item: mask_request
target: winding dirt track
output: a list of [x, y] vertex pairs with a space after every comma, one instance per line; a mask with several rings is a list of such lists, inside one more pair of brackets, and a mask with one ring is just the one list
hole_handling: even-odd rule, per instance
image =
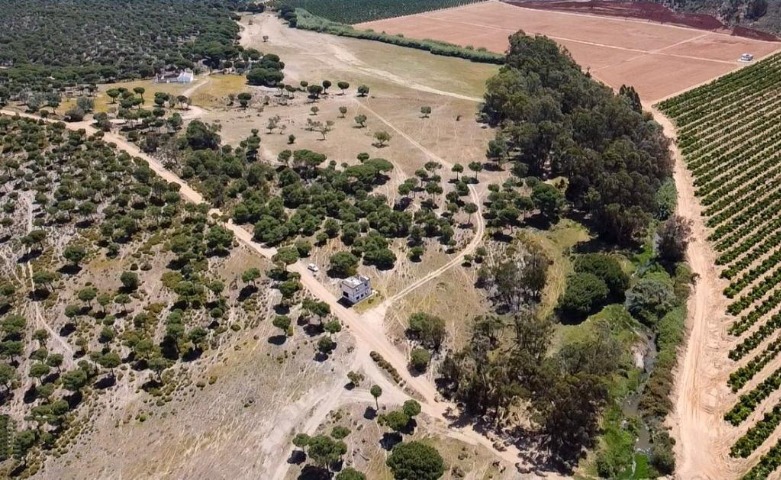
[[[362, 366], [370, 376], [370, 382], [386, 385], [383, 394], [393, 398], [411, 398], [408, 394], [395, 384], [391, 384], [375, 366], [369, 355], [372, 350], [380, 353], [399, 373], [406, 388], [413, 391], [422, 408], [422, 412], [443, 426], [443, 432], [449, 436], [473, 445], [482, 445], [499, 458], [511, 464], [521, 461], [519, 450], [512, 445], [501, 451], [497, 450], [489, 439], [477, 432], [470, 426], [452, 428], [452, 415], [458, 414], [456, 404], [441, 401], [434, 385], [423, 376], [412, 376], [407, 368], [407, 358], [387, 339], [379, 312], [384, 312], [385, 308], [372, 310], [362, 315], [344, 307], [332, 293], [308, 271], [302, 261], [288, 267], [290, 271], [300, 273], [300, 281], [313, 296], [329, 304], [332, 314], [344, 323], [356, 340], [356, 365]], [[119, 135], [112, 132], [104, 132], [104, 139], [133, 156], [145, 160], [154, 172], [167, 181], [180, 185], [180, 193], [185, 200], [194, 203], [204, 203], [203, 197], [173, 172], [165, 168], [160, 161], [145, 153]], [[262, 256], [269, 259], [276, 253], [276, 249], [264, 247], [252, 240], [252, 233], [228, 220], [221, 225], [232, 231], [238, 240]], [[310, 418], [306, 426], [316, 428], [329, 412], [340, 405], [342, 396], [338, 395], [310, 410]], [[462, 251], [461, 256], [420, 281], [418, 285], [434, 279], [459, 262], [467, 251]], [[69, 130], [84, 129], [90, 135], [97, 130], [87, 121], [65, 124]], [[287, 472], [287, 458], [281, 458], [273, 478], [282, 480]], [[42, 120], [35, 115], [0, 109], [0, 114], [12, 116], [16, 115], [37, 120]], [[414, 142], [410, 137], [383, 119], [384, 123], [404, 137]], [[467, 248], [474, 249], [482, 235], [477, 235]], [[222, 216], [221, 210], [212, 209], [210, 213]], [[416, 145], [434, 158], [438, 158], [415, 142]], [[477, 193], [472, 189], [473, 199], [477, 199]], [[344, 379], [337, 379], [343, 385]]]
[[[469, 185], [470, 198], [473, 203], [479, 207], [476, 213], [476, 230], [474, 236], [466, 247], [453, 258], [441, 267], [428, 273], [428, 274], [405, 287], [394, 295], [383, 302], [379, 307], [379, 311], [383, 311], [392, 304], [415, 290], [426, 283], [438, 277], [451, 268], [461, 263], [466, 255], [473, 253], [482, 240], [485, 230], [484, 221], [482, 217], [482, 210], [480, 198], [474, 185]], [[393, 125], [386, 119], [370, 108], [366, 102], [360, 103], [362, 107], [430, 158], [430, 159], [438, 162], [448, 169], [452, 168], [453, 164], [445, 160], [420, 144], [407, 134]]]

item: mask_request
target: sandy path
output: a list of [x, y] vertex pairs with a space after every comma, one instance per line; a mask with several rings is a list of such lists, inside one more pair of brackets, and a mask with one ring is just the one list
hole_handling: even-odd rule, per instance
[[[63, 354], [63, 367], [67, 370], [72, 369], [75, 363], [73, 359], [73, 350], [70, 344], [64, 339], [52, 328], [46, 320], [41, 310], [40, 303], [35, 301], [30, 303], [32, 313], [35, 319], [37, 326], [47, 331], [51, 340], [57, 344], [60, 349], [54, 351]], [[33, 228], [34, 206], [32, 201], [28, 201], [27, 228], [28, 234]], [[31, 291], [35, 291], [35, 285], [33, 279], [34, 273], [32, 263], [28, 261], [26, 265], [29, 278]]]
[[[727, 471], [733, 470], [735, 466], [723, 453], [732, 443], [734, 435], [722, 418], [727, 392], [725, 373], [726, 353], [731, 342], [725, 334], [724, 299], [715, 260], [716, 255], [707, 241], [708, 232], [701, 213], [702, 209], [694, 193], [693, 182], [677, 147], [673, 143], [672, 150], [675, 161], [674, 177], [678, 193], [678, 214], [693, 221], [692, 236], [688, 249], [688, 262], [694, 273], [699, 277], [689, 299], [687, 325], [688, 337], [680, 355], [674, 397], [674, 411], [669, 420], [676, 440], [677, 478], [696, 479], [723, 479]], [[659, 111], [650, 106], [646, 105], [669, 138], [676, 138], [674, 125]]]
[[[345, 308], [332, 293], [310, 273], [301, 261], [288, 267], [290, 271], [299, 273], [301, 277], [300, 281], [313, 296], [329, 304], [332, 314], [344, 323], [356, 340], [358, 356], [365, 366], [373, 363], [368, 354], [372, 351], [376, 351], [397, 370], [404, 384], [416, 393], [421, 404], [422, 411], [434, 420], [448, 427], [449, 436], [474, 445], [482, 445], [498, 457], [512, 464], [519, 461], [520, 451], [514, 446], [507, 447], [504, 451], [497, 450], [491, 441], [477, 432], [470, 426], [459, 428], [450, 427], [450, 416], [458, 411], [455, 404], [439, 401], [438, 393], [434, 385], [423, 376], [412, 376], [407, 368], [407, 358], [388, 339], [384, 332], [381, 318], [373, 310], [361, 315], [350, 309]], [[146, 154], [119, 135], [112, 132], [104, 132], [104, 139], [133, 156], [147, 161], [151, 169], [163, 179], [181, 185], [180, 193], [185, 200], [196, 203], [203, 203], [203, 197], [189, 186], [185, 181], [165, 168], [160, 161]], [[229, 221], [222, 225], [232, 231], [237, 239], [259, 254], [269, 259], [276, 253], [276, 249], [263, 247], [252, 240], [252, 233]], [[95, 132], [95, 128], [87, 121], [75, 123], [67, 123], [66, 128], [73, 130], [84, 129], [90, 134]], [[368, 372], [374, 374], [369, 380], [376, 382], [388, 382], [377, 368], [370, 368]], [[0, 109], [0, 114], [12, 116], [16, 115], [39, 120], [35, 115]], [[325, 414], [318, 420], [321, 415], [313, 415], [309, 423], [321, 423], [328, 411], [323, 406], [314, 413]], [[222, 212], [213, 208], [210, 213], [221, 216]], [[392, 128], [406, 138], [408, 136], [386, 122]], [[385, 383], [392, 388], [398, 390], [397, 386]]]
[[[481, 200], [474, 185], [469, 184], [470, 200], [478, 207], [478, 211], [473, 215], [476, 220], [476, 230], [468, 245], [453, 258], [444, 265], [412, 283], [383, 302], [377, 309], [384, 313], [384, 309], [415, 290], [422, 285], [438, 277], [451, 268], [461, 263], [466, 255], [473, 253], [482, 241], [485, 230], [484, 220], [482, 216]], [[453, 164], [445, 160], [428, 149], [391, 123], [368, 106], [368, 102], [362, 102], [355, 100], [366, 110], [426, 155], [432, 160], [439, 162], [448, 170], [452, 168]]]

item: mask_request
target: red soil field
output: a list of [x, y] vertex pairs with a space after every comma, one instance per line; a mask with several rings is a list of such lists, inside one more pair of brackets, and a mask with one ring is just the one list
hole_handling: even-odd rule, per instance
[[[625, 84], [634, 86], [644, 102], [656, 102], [744, 66], [736, 60], [743, 53], [750, 53], [760, 59], [781, 49], [781, 43], [747, 38], [726, 33], [719, 26], [719, 31], [711, 31], [628, 17], [595, 15], [549, 10], [532, 9], [494, 1], [487, 1], [454, 8], [360, 24], [356, 26], [413, 38], [438, 40], [464, 46], [483, 47], [496, 52], [504, 52], [508, 45], [508, 37], [519, 30], [531, 35], [545, 35], [566, 48], [577, 62], [595, 78], [616, 89]], [[701, 25], [711, 25], [703, 19]]]
[[520, 7], [544, 10], [552, 10], [593, 15], [599, 15], [638, 19], [705, 30], [722, 32], [744, 37], [768, 41], [778, 41], [778, 37], [772, 34], [743, 27], [736, 27], [731, 29], [716, 18], [710, 15], [703, 14], [675, 12], [660, 4], [649, 2], [622, 2], [597, 0], [581, 1], [552, 1], [512, 1], [506, 2]]

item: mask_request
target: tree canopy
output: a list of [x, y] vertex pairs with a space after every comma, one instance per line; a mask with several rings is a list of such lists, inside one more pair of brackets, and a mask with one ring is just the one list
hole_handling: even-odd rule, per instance
[[[594, 215], [594, 228], [607, 239], [622, 244], [629, 244], [643, 238], [652, 215], [658, 211], [656, 192], [672, 173], [672, 160], [661, 127], [646, 115], [633, 109], [631, 104], [582, 72], [567, 52], [550, 39], [540, 36], [531, 37], [520, 32], [511, 36], [506, 62], [497, 75], [488, 80], [482, 114], [489, 123], [500, 126], [496, 138], [507, 144], [510, 161], [524, 167], [520, 170], [541, 178], [568, 177], [566, 197], [575, 208]], [[536, 204], [545, 215], [554, 219], [560, 208], [560, 201], [549, 187], [537, 187]]]

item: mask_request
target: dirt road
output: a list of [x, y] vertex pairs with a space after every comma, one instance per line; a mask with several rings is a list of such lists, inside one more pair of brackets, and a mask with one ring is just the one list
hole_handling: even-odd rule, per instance
[[[455, 404], [439, 401], [435, 386], [424, 377], [411, 375], [407, 368], [408, 360], [388, 339], [377, 316], [370, 313], [361, 315], [341, 305], [336, 297], [299, 262], [290, 266], [289, 270], [300, 274], [302, 284], [313, 296], [329, 304], [332, 314], [346, 325], [348, 330], [355, 338], [358, 349], [359, 363], [365, 366], [374, 365], [368, 354], [375, 350], [397, 370], [406, 387], [414, 391], [424, 413], [447, 428], [450, 436], [474, 445], [482, 445], [498, 457], [512, 464], [519, 461], [520, 451], [512, 445], [501, 452], [493, 446], [492, 442], [469, 426], [458, 428], [449, 428], [451, 412], [458, 412]], [[164, 167], [160, 161], [144, 153], [136, 146], [114, 132], [104, 132], [104, 139], [133, 156], [147, 161], [151, 169], [164, 180], [181, 185], [180, 193], [186, 201], [203, 204], [203, 197], [178, 176]], [[276, 253], [276, 249], [264, 247], [252, 240], [252, 233], [229, 221], [224, 223], [224, 227], [232, 231], [237, 239], [259, 254], [269, 259]], [[373, 382], [385, 382], [394, 396], [410, 397], [397, 386], [390, 384], [376, 367], [367, 370], [376, 373], [369, 380]], [[90, 134], [96, 131], [87, 121], [66, 124], [67, 128], [73, 130], [85, 129]], [[38, 116], [1, 109], [0, 114], [20, 116], [40, 120]], [[310, 421], [314, 424], [318, 417], [327, 415], [330, 410], [323, 412], [324, 408], [320, 408]], [[221, 210], [212, 209], [211, 213], [221, 216]], [[406, 137], [404, 133], [387, 123], [396, 131]], [[448, 268], [440, 268], [438, 276]], [[278, 467], [276, 470], [284, 475]], [[434, 279], [436, 275], [426, 280]]]
[[[677, 147], [673, 144], [672, 149], [675, 160], [674, 176], [678, 194], [678, 214], [692, 221], [692, 236], [688, 249], [688, 261], [694, 273], [699, 277], [689, 299], [687, 325], [688, 337], [683, 351], [680, 357], [674, 397], [674, 412], [669, 420], [676, 440], [677, 472], [679, 478], [692, 479], [721, 479], [736, 466], [728, 461], [724, 453], [732, 442], [730, 437], [734, 436], [722, 419], [723, 397], [728, 395], [722, 367], [731, 341], [724, 336], [724, 298], [715, 261], [715, 254], [707, 241], [707, 232], [700, 205], [694, 194], [693, 182]], [[674, 125], [660, 112], [649, 105], [645, 105], [669, 138], [676, 138]]]
[[[482, 213], [482, 204], [475, 186], [470, 184], [469, 189], [470, 199], [478, 208], [475, 216], [477, 224], [474, 235], [469, 244], [452, 259], [444, 265], [412, 283], [383, 302], [377, 310], [383, 311], [393, 303], [414, 291], [422, 285], [438, 277], [451, 268], [461, 263], [466, 255], [472, 254], [482, 241], [485, 229]], [[449, 171], [454, 165], [426, 148], [405, 132], [395, 126], [385, 118], [369, 107], [368, 102], [362, 102], [355, 98], [358, 104], [426, 155], [430, 159], [438, 162]]]

